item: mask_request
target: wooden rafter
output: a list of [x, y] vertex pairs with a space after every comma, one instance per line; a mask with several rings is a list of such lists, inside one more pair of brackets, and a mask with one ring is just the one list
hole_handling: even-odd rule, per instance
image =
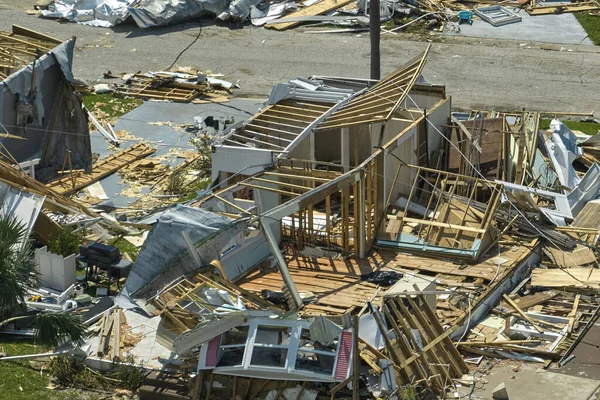
[[321, 124], [317, 129], [328, 129], [362, 124], [374, 122], [388, 121], [400, 106], [416, 81], [422, 72], [430, 46], [428, 46], [425, 52], [412, 60], [404, 66], [380, 81], [362, 95], [354, 98], [345, 105], [336, 111]]

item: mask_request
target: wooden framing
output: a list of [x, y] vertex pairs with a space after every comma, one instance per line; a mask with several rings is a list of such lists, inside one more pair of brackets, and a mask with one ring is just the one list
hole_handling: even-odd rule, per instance
[[109, 156], [96, 162], [93, 166], [90, 173], [74, 172], [50, 182], [45, 186], [57, 193], [65, 195], [76, 192], [107, 176], [112, 174], [120, 169], [125, 167], [135, 161], [153, 154], [156, 150], [143, 143], [137, 143], [129, 148]]
[[[466, 257], [475, 260], [487, 251], [497, 238], [496, 230], [492, 226], [493, 216], [499, 201], [500, 185], [476, 178], [417, 166], [401, 165], [399, 169], [408, 168], [415, 173], [415, 178], [408, 194], [407, 204], [395, 215], [391, 214], [387, 215], [387, 225], [394, 223], [394, 228], [385, 229], [390, 235], [397, 232], [398, 236], [391, 236], [389, 244], [396, 243], [399, 248], [406, 247], [418, 251], [438, 252], [446, 256]], [[478, 193], [487, 191], [490, 199], [486, 210], [482, 212], [473, 209], [471, 205]], [[411, 213], [411, 205], [416, 204], [424, 208], [423, 216]], [[406, 223], [419, 227], [408, 232], [402, 231]], [[460, 197], [457, 192], [465, 195]]]
[[[413, 297], [409, 296], [403, 297], [387, 298], [383, 301], [382, 310], [390, 327], [394, 333], [396, 339], [390, 340], [387, 334], [388, 328], [383, 323], [377, 311], [373, 312], [374, 317], [386, 343], [386, 350], [392, 359], [397, 375], [397, 384], [402, 385], [422, 381], [428, 382], [437, 392], [444, 391], [448, 384], [453, 379], [459, 378], [469, 370], [463, 359], [449, 337], [454, 329], [444, 331], [435, 314], [423, 296], [419, 294]], [[418, 338], [414, 335], [418, 331]]]
[[13, 25], [12, 32], [6, 31], [0, 31], [0, 79], [5, 79], [13, 73], [26, 66], [41, 56], [45, 54], [61, 43], [60, 40], [42, 34], [19, 26]]
[[204, 84], [195, 84], [179, 83], [175, 81], [170, 77], [162, 77], [160, 76], [150, 77], [143, 75], [137, 74], [130, 78], [127, 85], [118, 85], [115, 89], [116, 94], [138, 98], [145, 98], [167, 100], [178, 102], [189, 102], [196, 98], [209, 89], [208, 85]]
[[283, 100], [276, 104], [269, 105], [250, 118], [243, 127], [235, 130], [225, 135], [224, 140], [236, 145], [248, 146], [247, 142], [254, 144], [258, 147], [270, 150], [275, 149], [282, 150], [289, 145], [311, 124], [332, 107], [326, 103], [314, 103], [305, 101]]
[[377, 83], [363, 94], [352, 99], [327, 118], [317, 129], [329, 129], [378, 122], [384, 122], [390, 119], [403, 102], [420, 75], [424, 66], [430, 47], [428, 45], [426, 51]]

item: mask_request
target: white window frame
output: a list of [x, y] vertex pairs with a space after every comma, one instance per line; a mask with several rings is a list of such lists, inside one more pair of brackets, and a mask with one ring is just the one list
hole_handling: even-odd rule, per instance
[[[310, 322], [306, 321], [288, 321], [265, 319], [255, 319], [244, 325], [249, 327], [245, 350], [241, 365], [235, 366], [217, 366], [213, 368], [213, 372], [217, 373], [240, 374], [240, 370], [244, 371], [249, 376], [253, 370], [265, 374], [280, 374], [285, 375], [292, 374], [314, 380], [326, 382], [331, 382], [335, 381], [335, 374], [339, 355], [341, 336], [340, 337], [334, 353], [303, 347], [299, 347], [301, 333], [303, 329], [309, 329]], [[300, 351], [334, 357], [333, 368], [330, 374], [326, 374], [321, 372], [313, 372], [309, 370], [295, 369], [298, 351]], [[285, 366], [281, 367], [251, 365], [252, 356], [255, 346], [265, 348], [283, 348], [288, 350]], [[273, 345], [256, 343], [256, 336], [259, 326], [270, 327], [290, 328], [290, 340], [289, 345]], [[221, 348], [240, 347], [239, 345], [221, 345], [221, 341], [219, 344], [219, 352]], [[217, 359], [221, 356], [219, 353]]]

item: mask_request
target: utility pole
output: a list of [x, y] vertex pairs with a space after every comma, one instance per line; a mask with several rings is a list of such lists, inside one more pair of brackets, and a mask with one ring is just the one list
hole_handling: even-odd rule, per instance
[[371, 53], [370, 64], [370, 78], [376, 80], [380, 80], [380, 0], [370, 0], [369, 20], [370, 38]]

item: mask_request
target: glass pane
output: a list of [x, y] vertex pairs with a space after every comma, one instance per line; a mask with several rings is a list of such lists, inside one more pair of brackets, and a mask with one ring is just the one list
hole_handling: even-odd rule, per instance
[[256, 366], [260, 366], [279, 367], [284, 368], [286, 365], [287, 349], [274, 348], [254, 347], [252, 356], [251, 360], [251, 364]]
[[263, 344], [282, 345], [289, 345], [290, 337], [290, 328], [286, 327], [279, 327], [259, 326], [255, 338], [255, 343]]
[[221, 348], [221, 357], [217, 365], [217, 366], [221, 367], [226, 366], [238, 366], [242, 364], [242, 360], [244, 355], [245, 347], [241, 347], [237, 348]]
[[305, 351], [298, 351], [296, 360], [295, 369], [302, 370], [329, 375], [331, 375], [333, 371], [335, 359], [335, 354], [331, 355], [326, 355], [316, 354], [311, 352]]
[[310, 331], [307, 329], [302, 329], [301, 332], [300, 338], [299, 347], [311, 347], [312, 349], [312, 343], [313, 343], [310, 337]]
[[232, 345], [236, 345], [238, 344], [245, 345], [247, 340], [248, 332], [248, 326], [242, 326], [228, 331], [223, 334], [222, 339], [221, 346]]

